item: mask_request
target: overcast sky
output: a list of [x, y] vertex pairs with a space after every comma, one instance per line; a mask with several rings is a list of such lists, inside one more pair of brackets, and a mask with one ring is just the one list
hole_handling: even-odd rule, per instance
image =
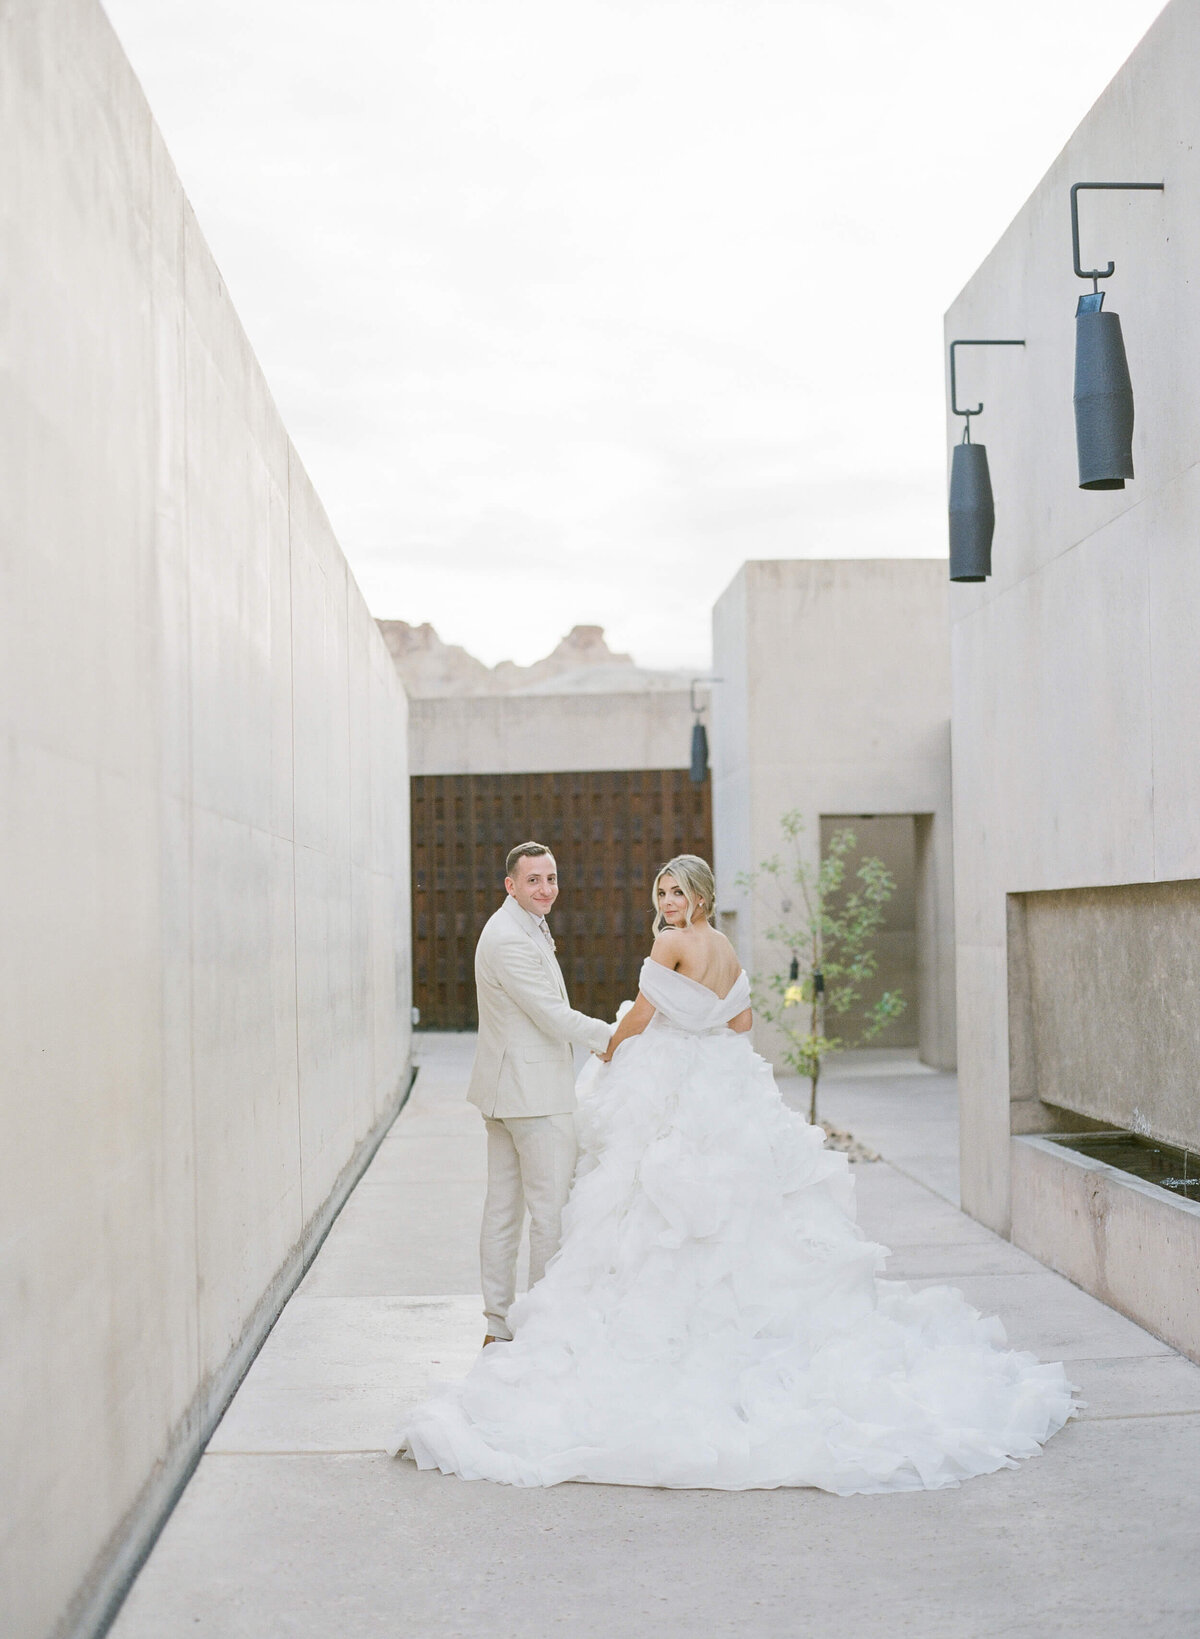
[[941, 316], [1160, 9], [1156, 0], [440, 0], [106, 0], [288, 426], [374, 615], [431, 622], [485, 660], [538, 658], [575, 623], [594, 622], [645, 665], [704, 664], [712, 601], [750, 556], [943, 555], [945, 458]]

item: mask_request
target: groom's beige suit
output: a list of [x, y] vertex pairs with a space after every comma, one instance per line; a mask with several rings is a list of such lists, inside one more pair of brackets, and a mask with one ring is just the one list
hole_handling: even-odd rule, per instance
[[511, 1336], [506, 1318], [515, 1294], [516, 1259], [526, 1206], [530, 1214], [530, 1286], [539, 1280], [560, 1239], [562, 1211], [569, 1193], [576, 1157], [573, 1042], [603, 1053], [613, 1027], [571, 1008], [546, 921], [525, 911], [510, 894], [485, 925], [475, 954], [479, 1023], [478, 1045], [467, 1096], [485, 1117], [488, 1139], [488, 1185], [480, 1242], [481, 1275], [488, 1333], [503, 1340]]

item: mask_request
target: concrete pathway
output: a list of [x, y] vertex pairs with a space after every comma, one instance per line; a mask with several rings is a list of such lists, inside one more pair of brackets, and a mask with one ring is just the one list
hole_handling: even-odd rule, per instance
[[[865, 1231], [896, 1249], [890, 1272], [920, 1285], [950, 1279], [981, 1309], [1001, 1314], [1013, 1343], [1068, 1362], [1089, 1408], [1030, 1463], [949, 1492], [842, 1499], [811, 1491], [712, 1493], [569, 1485], [532, 1492], [423, 1474], [382, 1451], [403, 1407], [433, 1380], [465, 1371], [481, 1338], [475, 1245], [484, 1174], [483, 1124], [462, 1098], [473, 1037], [418, 1037], [421, 1068], [413, 1095], [255, 1362], [112, 1630], [115, 1639], [383, 1639], [559, 1639], [760, 1636], [815, 1639], [978, 1639], [1086, 1635], [1094, 1639], [1200, 1634], [1200, 1368], [956, 1211], [955, 1083], [904, 1057], [850, 1061], [824, 1088], [821, 1114], [853, 1130], [887, 1158], [855, 1169]], [[785, 1095], [802, 1108], [806, 1089], [789, 1083]]]

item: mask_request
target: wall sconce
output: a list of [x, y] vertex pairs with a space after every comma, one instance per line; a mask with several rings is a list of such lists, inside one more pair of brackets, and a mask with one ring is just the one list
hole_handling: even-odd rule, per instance
[[692, 729], [690, 767], [690, 781], [695, 784], [703, 784], [707, 776], [708, 766], [708, 743], [706, 729], [701, 719], [704, 707], [697, 699], [696, 690], [698, 684], [723, 682], [721, 677], [699, 677], [691, 680], [691, 708], [695, 718]]
[[708, 746], [705, 726], [698, 717], [693, 725], [691, 745], [690, 779], [693, 784], [703, 784], [707, 776], [708, 760]]
[[957, 339], [950, 343], [951, 412], [963, 417], [965, 422], [962, 442], [953, 448], [949, 502], [950, 580], [960, 582], [981, 582], [991, 575], [991, 548], [994, 529], [994, 505], [986, 447], [970, 442], [970, 418], [983, 412], [982, 402], [972, 409], [958, 407], [955, 350], [963, 346], [1025, 346], [1025, 340]]
[[1165, 191], [1162, 183], [1073, 183], [1070, 192], [1074, 270], [1077, 277], [1093, 280], [1093, 292], [1080, 297], [1076, 313], [1074, 404], [1080, 488], [1090, 490], [1122, 489], [1134, 475], [1132, 456], [1134, 401], [1119, 317], [1115, 312], [1103, 312], [1104, 293], [1099, 291], [1099, 281], [1112, 276], [1116, 265], [1110, 260], [1104, 269], [1083, 270], [1080, 263], [1078, 193], [1082, 190], [1125, 191]]

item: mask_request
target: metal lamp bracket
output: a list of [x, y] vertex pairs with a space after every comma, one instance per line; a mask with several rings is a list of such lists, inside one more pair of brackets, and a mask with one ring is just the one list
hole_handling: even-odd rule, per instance
[[949, 354], [950, 363], [951, 407], [954, 414], [963, 417], [965, 422], [962, 442], [970, 444], [970, 418], [982, 413], [984, 406], [980, 403], [973, 409], [961, 407], [957, 404], [956, 360], [955, 353], [957, 348], [967, 346], [1025, 346], [1025, 340], [1001, 339], [955, 339], [950, 343]]
[[1116, 191], [1165, 191], [1165, 183], [1137, 183], [1079, 182], [1072, 185], [1070, 191], [1073, 257], [1074, 272], [1077, 278], [1093, 280], [1093, 295], [1100, 297], [1093, 310], [1098, 311], [1103, 298], [1099, 294], [1099, 280], [1111, 277], [1115, 270], [1115, 263], [1110, 260], [1104, 269], [1085, 270], [1081, 267], [1078, 204], [1078, 193], [1083, 190]]
[[698, 721], [704, 712], [704, 705], [697, 700], [696, 691], [698, 685], [706, 683], [710, 684], [724, 682], [723, 678], [712, 676], [704, 676], [691, 679], [690, 693], [691, 709]]

